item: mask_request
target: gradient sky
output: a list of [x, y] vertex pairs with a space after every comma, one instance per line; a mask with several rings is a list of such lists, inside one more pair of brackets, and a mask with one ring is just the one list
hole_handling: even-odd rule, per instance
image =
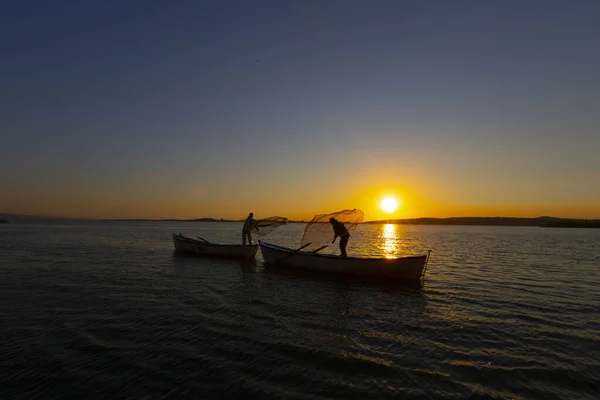
[[198, 1], [50, 1], [4, 0], [0, 6], [0, 212], [46, 215], [118, 218], [243, 218], [252, 210], [257, 218], [280, 214], [289, 218], [311, 218], [314, 214], [356, 207], [364, 210], [366, 219], [384, 218], [376, 204], [385, 193], [399, 196], [404, 206], [391, 217], [490, 215], [587, 217], [600, 219], [600, 2], [592, 0], [419, 1]]

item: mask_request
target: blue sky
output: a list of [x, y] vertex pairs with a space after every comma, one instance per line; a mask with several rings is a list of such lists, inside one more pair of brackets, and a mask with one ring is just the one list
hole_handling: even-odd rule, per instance
[[371, 207], [363, 200], [389, 190], [406, 199], [405, 216], [438, 215], [479, 209], [499, 213], [600, 217], [600, 133], [600, 80], [600, 2], [534, 1], [179, 1], [173, 2], [143, 1], [4, 1], [0, 7], [0, 157], [1, 211], [59, 215], [137, 217], [245, 216], [249, 207], [262, 213], [313, 214], [347, 206]]

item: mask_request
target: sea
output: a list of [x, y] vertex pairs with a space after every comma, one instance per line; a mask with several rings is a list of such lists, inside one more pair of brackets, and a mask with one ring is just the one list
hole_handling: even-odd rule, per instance
[[[175, 254], [171, 233], [176, 232], [221, 243], [241, 243], [241, 223], [217, 222], [142, 222], [55, 221], [51, 222], [0, 224], [0, 399], [450, 399], [600, 399], [600, 229], [362, 224], [353, 232], [348, 247], [349, 255], [394, 257], [432, 252], [424, 281], [417, 286], [264, 267], [260, 251], [252, 262], [194, 257]], [[291, 223], [259, 239], [295, 248], [299, 247], [304, 225]], [[334, 245], [324, 251], [340, 252]]]

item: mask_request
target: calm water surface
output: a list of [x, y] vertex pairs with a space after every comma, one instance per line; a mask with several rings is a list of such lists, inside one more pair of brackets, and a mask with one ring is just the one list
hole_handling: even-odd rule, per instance
[[[396, 398], [599, 399], [600, 391], [600, 230], [488, 227], [364, 225], [351, 237], [348, 254], [395, 256], [433, 251], [423, 288], [407, 288], [391, 284], [264, 270], [259, 250], [256, 261], [244, 262], [174, 256], [171, 231], [221, 242], [240, 242], [240, 223], [93, 223], [73, 224], [3, 225], [0, 230], [0, 399], [67, 398], [227, 398], [343, 399]], [[270, 234], [268, 241], [298, 248], [303, 225], [290, 224]]]

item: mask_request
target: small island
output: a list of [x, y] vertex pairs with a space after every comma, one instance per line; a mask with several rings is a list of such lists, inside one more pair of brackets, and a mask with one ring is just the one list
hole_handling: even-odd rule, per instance
[[9, 223], [9, 221], [4, 219], [0, 219], [0, 223]]

